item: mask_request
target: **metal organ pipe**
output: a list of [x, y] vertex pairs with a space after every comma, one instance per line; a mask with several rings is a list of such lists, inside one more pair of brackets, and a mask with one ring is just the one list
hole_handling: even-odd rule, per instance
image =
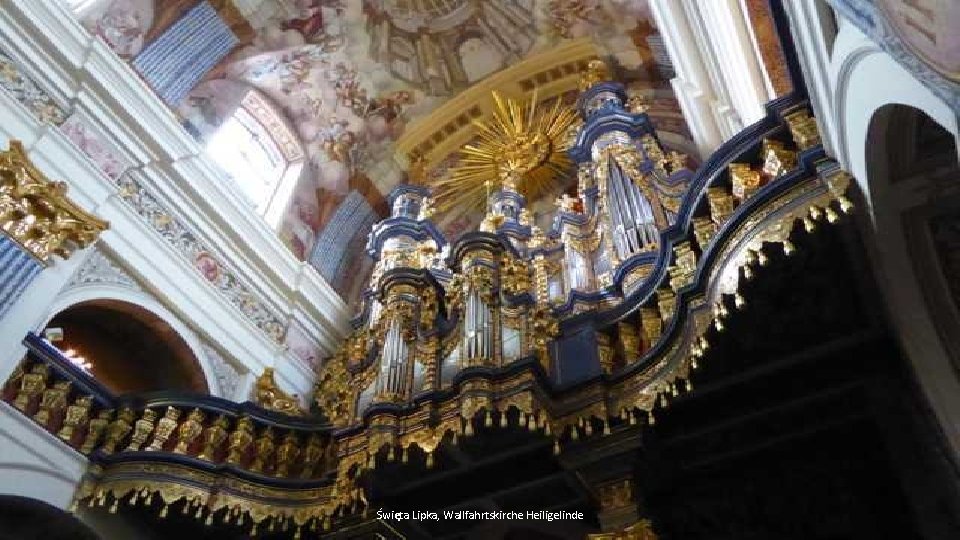
[[625, 258], [655, 243], [657, 238], [657, 231], [650, 202], [642, 192], [613, 159], [609, 157], [608, 170], [607, 204], [610, 209], [610, 215], [614, 237], [614, 243], [620, 257]]
[[403, 330], [399, 319], [392, 319], [388, 328], [381, 359], [381, 366], [378, 393], [385, 395], [404, 396], [406, 395], [409, 366], [409, 348], [403, 338]]
[[471, 290], [467, 297], [465, 313], [463, 350], [468, 360], [491, 358], [493, 349], [492, 336], [492, 316], [491, 311], [481, 297], [478, 291]]

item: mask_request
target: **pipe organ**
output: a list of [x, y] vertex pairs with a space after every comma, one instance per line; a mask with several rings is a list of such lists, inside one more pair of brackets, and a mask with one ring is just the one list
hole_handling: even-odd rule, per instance
[[[547, 377], [559, 377], [549, 345], [561, 321], [582, 312], [610, 307], [623, 297], [623, 283], [616, 283], [616, 274], [630, 261], [634, 274], [650, 267], [663, 230], [674, 222], [679, 202], [692, 174], [679, 154], [666, 152], [642, 106], [628, 100], [623, 86], [598, 75], [602, 69], [595, 64], [587, 75], [596, 79], [584, 87], [578, 102], [579, 126], [568, 131], [563, 142], [532, 134], [529, 141], [520, 141], [487, 185], [486, 213], [478, 231], [467, 233], [451, 244], [431, 221], [433, 202], [428, 187], [401, 184], [390, 196], [391, 216], [373, 227], [367, 251], [376, 261], [362, 312], [354, 322], [357, 332], [367, 336], [350, 360], [356, 367], [371, 366], [358, 395], [358, 410], [377, 402], [403, 402], [419, 391], [441, 389], [451, 384], [462, 370], [500, 367], [527, 357], [535, 357]], [[530, 156], [549, 144], [564, 145], [567, 172], [577, 197], [565, 193], [557, 198], [552, 224], [546, 231], [534, 224], [523, 190]], [[639, 319], [622, 332], [633, 344], [641, 334]], [[639, 350], [627, 352], [627, 358], [639, 355]]]

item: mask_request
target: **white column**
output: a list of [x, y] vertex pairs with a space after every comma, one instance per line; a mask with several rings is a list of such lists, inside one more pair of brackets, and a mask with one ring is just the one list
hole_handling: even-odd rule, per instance
[[657, 28], [663, 37], [664, 43], [671, 58], [676, 74], [671, 83], [698, 150], [702, 158], [708, 157], [725, 139], [717, 120], [716, 110], [720, 105], [692, 28], [682, 4], [676, 0], [651, 0], [650, 5]]
[[740, 130], [764, 117], [764, 104], [772, 97], [768, 94], [763, 74], [762, 64], [753, 45], [747, 23], [747, 18], [738, 0], [713, 0], [693, 4], [701, 20], [710, 44], [708, 54], [718, 67], [717, 71], [726, 90], [731, 104], [737, 112], [741, 123]]

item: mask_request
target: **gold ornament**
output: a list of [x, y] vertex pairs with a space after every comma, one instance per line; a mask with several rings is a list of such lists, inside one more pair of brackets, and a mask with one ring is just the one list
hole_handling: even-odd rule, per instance
[[168, 407], [164, 416], [158, 421], [151, 444], [145, 449], [148, 451], [157, 451], [162, 450], [166, 442], [169, 437], [177, 427], [180, 411], [173, 407]]
[[301, 416], [303, 413], [299, 406], [299, 401], [296, 397], [289, 394], [280, 389], [274, 378], [274, 369], [271, 367], [266, 367], [261, 375], [257, 378], [255, 392], [255, 402], [260, 406], [266, 409], [294, 416]]
[[93, 243], [102, 231], [108, 227], [108, 223], [83, 210], [66, 196], [67, 188], [66, 183], [50, 181], [31, 161], [20, 141], [10, 141], [8, 150], [0, 152], [0, 229], [39, 260], [45, 262], [54, 254], [67, 259], [76, 247], [83, 248]]
[[44, 390], [40, 402], [38, 412], [34, 415], [34, 419], [37, 423], [46, 428], [52, 427], [52, 423], [58, 418], [61, 411], [66, 407], [68, 394], [72, 383], [65, 381], [57, 381], [52, 387]]
[[140, 419], [135, 422], [134, 427], [134, 432], [131, 438], [130, 444], [126, 447], [125, 451], [139, 451], [154, 429], [154, 424], [157, 415], [156, 411], [147, 408]]
[[100, 411], [96, 418], [91, 419], [88, 425], [87, 433], [80, 449], [81, 453], [86, 455], [91, 453], [99, 441], [100, 437], [107, 429], [114, 411], [111, 408]]
[[204, 417], [204, 413], [195, 407], [188, 416], [187, 420], [183, 422], [178, 431], [178, 440], [173, 452], [180, 454], [186, 454], [196, 438], [200, 435], [203, 429], [202, 424]]
[[14, 401], [15, 407], [22, 412], [26, 413], [28, 408], [37, 396], [41, 395], [46, 388], [50, 370], [49, 365], [40, 363], [33, 366], [29, 372], [20, 377], [20, 389]]
[[227, 429], [229, 422], [226, 416], [221, 414], [211, 425], [204, 430], [202, 434], [203, 440], [203, 449], [198, 457], [204, 460], [213, 461], [217, 453], [227, 436]]
[[539, 109], [536, 92], [525, 106], [516, 100], [504, 99], [498, 92], [492, 92], [495, 105], [493, 117], [486, 121], [474, 121], [479, 140], [462, 148], [460, 163], [450, 169], [449, 175], [432, 180], [436, 191], [437, 207], [442, 213], [454, 208], [481, 209], [486, 201], [485, 194], [488, 185], [498, 185], [518, 191], [532, 201], [560, 187], [559, 180], [566, 174], [571, 162], [566, 153], [570, 143], [565, 136], [568, 129], [578, 119], [575, 110], [562, 104], [560, 100], [555, 100], [552, 107]]
[[64, 419], [63, 425], [58, 433], [58, 437], [62, 440], [70, 444], [78, 427], [87, 421], [90, 409], [92, 405], [92, 396], [84, 395], [77, 398], [74, 403], [67, 408]]
[[120, 412], [115, 420], [109, 424], [107, 428], [106, 439], [102, 449], [104, 453], [108, 454], [112, 453], [122, 440], [132, 429], [131, 423], [135, 417], [134, 411], [128, 407], [124, 407]]
[[253, 424], [251, 418], [244, 416], [238, 420], [236, 427], [229, 437], [229, 445], [227, 463], [238, 465], [242, 462], [246, 454], [247, 449], [253, 441]]

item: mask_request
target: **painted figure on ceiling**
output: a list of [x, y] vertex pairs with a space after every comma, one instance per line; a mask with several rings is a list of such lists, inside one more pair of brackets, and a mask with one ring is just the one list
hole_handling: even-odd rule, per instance
[[154, 0], [112, 0], [83, 13], [83, 24], [92, 33], [101, 37], [119, 55], [126, 57], [133, 57], [145, 46], [145, 36], [153, 23], [154, 15]]
[[395, 91], [368, 101], [363, 115], [366, 120], [367, 133], [375, 140], [381, 140], [385, 138], [395, 139], [399, 137], [405, 125], [404, 108], [412, 102], [412, 94], [407, 91]]

